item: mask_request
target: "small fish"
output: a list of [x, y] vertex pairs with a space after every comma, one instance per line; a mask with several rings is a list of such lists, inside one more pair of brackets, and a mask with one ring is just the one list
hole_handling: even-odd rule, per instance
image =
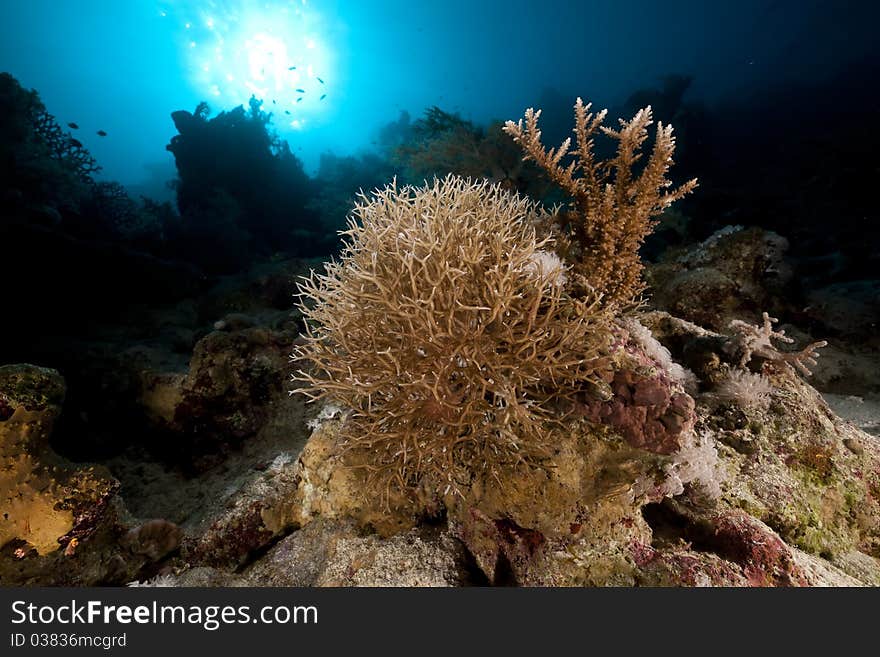
[[79, 129], [79, 125], [73, 122], [70, 122], [66, 125], [72, 129]]
[[296, 101], [297, 103], [301, 102], [303, 98], [302, 97], [298, 97]]
[[273, 99], [272, 102], [274, 104], [276, 104], [276, 100]]
[[296, 66], [292, 66], [287, 69], [289, 70], [296, 70], [297, 67]]
[[82, 147], [82, 143], [78, 140], [74, 138], [69, 138], [69, 143], [75, 147], [81, 148]]
[[315, 78], [322, 84], [324, 84], [324, 82], [322, 78], [318, 77]]
[[320, 96], [319, 100], [323, 100], [326, 96], [328, 94], [324, 94]]
[[305, 90], [301, 88], [296, 88], [295, 91], [301, 93], [305, 93]]
[[97, 133], [99, 136], [103, 137], [107, 136], [107, 132], [106, 132], [103, 130], [98, 130]]
[[289, 116], [290, 112], [289, 110], [285, 110], [285, 114], [288, 114]]

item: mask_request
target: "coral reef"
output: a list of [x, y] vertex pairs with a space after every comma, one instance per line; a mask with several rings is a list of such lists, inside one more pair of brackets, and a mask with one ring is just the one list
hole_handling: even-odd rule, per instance
[[[197, 251], [199, 243], [225, 221], [225, 237], [219, 241], [227, 248], [236, 248], [246, 264], [255, 256], [285, 249], [302, 255], [316, 250], [312, 213], [305, 208], [311, 192], [311, 182], [287, 144], [273, 135], [268, 127], [272, 116], [263, 111], [261, 102], [252, 97], [247, 110], [242, 106], [208, 119], [209, 109], [203, 102], [192, 113], [182, 110], [172, 113], [178, 133], [166, 148], [174, 155], [180, 180], [177, 189], [177, 204], [182, 218], [176, 229], [178, 248]], [[233, 253], [227, 253], [223, 259], [205, 260], [202, 264], [225, 273], [239, 269], [242, 263], [231, 259]]]
[[[791, 367], [772, 365], [762, 373], [773, 390], [767, 404], [718, 402], [719, 386], [740, 372], [738, 355], [724, 348], [731, 339], [659, 311], [612, 323], [607, 370], [588, 389], [596, 414], [567, 417], [547, 432], [552, 449], [542, 469], [497, 466], [496, 476], [478, 471], [467, 489], [428, 508], [412, 504], [384, 506], [371, 501], [367, 471], [352, 468], [345, 440], [345, 408], [305, 411], [298, 396], [282, 396], [264, 408], [255, 433], [239, 444], [231, 426], [217, 429], [213, 445], [225, 455], [195, 477], [178, 477], [138, 452], [106, 462], [122, 483], [121, 495], [142, 520], [125, 519], [117, 490], [102, 513], [90, 516], [96, 529], [41, 556], [15, 538], [0, 549], [0, 576], [4, 584], [80, 584], [138, 582], [180, 586], [297, 585], [437, 585], [507, 584], [687, 586], [880, 585], [880, 452], [876, 440], [832, 414], [818, 394]], [[251, 357], [236, 358], [247, 334], [282, 320], [275, 287], [291, 278], [292, 264], [261, 269], [212, 291], [197, 313], [214, 348], [204, 351], [202, 370], [244, 374]], [[57, 415], [62, 387], [57, 374], [20, 366], [28, 385], [4, 384], [0, 418], [49, 403]], [[162, 371], [160, 356], [142, 352], [127, 367]], [[693, 400], [684, 416], [668, 413], [675, 397]], [[653, 442], [638, 442], [639, 422], [655, 428]], [[234, 398], [244, 387], [214, 387], [218, 405], [226, 391]], [[652, 394], [613, 384], [616, 377]], [[311, 417], [312, 435], [303, 446], [306, 421]], [[59, 458], [43, 449], [40, 464]], [[113, 392], [140, 395], [138, 386]], [[617, 408], [616, 416], [604, 416], [604, 407]], [[43, 441], [51, 426], [42, 424]]]
[[[630, 98], [621, 130], [605, 130], [582, 102], [576, 108], [576, 145], [545, 151], [535, 111], [516, 124], [482, 126], [435, 108], [412, 124], [405, 113], [380, 136], [386, 156], [324, 157], [317, 177], [308, 179], [289, 147], [273, 139], [270, 116], [257, 104], [209, 118], [207, 106], [173, 115], [180, 134], [171, 143], [181, 169], [181, 215], [169, 204], [135, 200], [117, 183], [95, 182], [92, 156], [47, 113], [37, 97], [4, 74], [0, 86], [5, 121], [0, 131], [0, 241], [11, 246], [0, 261], [7, 321], [0, 353], [0, 385], [0, 585], [295, 586], [633, 585], [642, 586], [880, 586], [880, 448], [876, 439], [878, 409], [876, 240], [865, 239], [864, 171], [871, 139], [817, 149], [831, 164], [773, 175], [774, 152], [754, 148], [756, 138], [681, 99], [690, 80], [679, 77]], [[693, 186], [670, 187], [667, 178], [674, 142], [665, 125], [647, 153], [648, 101], [658, 115], [693, 128], [728, 126], [687, 151], [688, 168], [716, 175], [711, 191], [657, 214]], [[355, 191], [383, 184], [394, 170], [415, 182], [449, 170], [491, 182], [444, 177], [421, 188], [390, 186], [357, 202], [340, 259], [305, 281], [299, 309], [290, 308], [296, 279], [321, 264], [288, 257], [291, 252], [329, 253]], [[645, 268], [654, 312], [635, 313], [643, 288], [639, 246], [658, 219], [669, 227], [642, 255], [661, 259]], [[720, 186], [714, 159], [745, 161], [742, 178]], [[569, 205], [549, 214], [513, 190], [550, 205], [564, 192]], [[283, 376], [299, 368], [303, 394], [287, 395]], [[842, 253], [823, 251], [831, 215], [846, 228], [827, 237]], [[790, 340], [810, 346], [799, 352], [777, 346]], [[772, 189], [783, 179], [804, 191]], [[820, 336], [831, 341], [815, 364]], [[753, 225], [786, 227], [785, 237]], [[546, 109], [560, 105], [548, 91]], [[610, 144], [591, 142], [602, 131]]]
[[[572, 219], [495, 211], [498, 189], [469, 187], [484, 198], [479, 204], [452, 194], [442, 205], [470, 221], [476, 236], [448, 232], [456, 215], [435, 210], [445, 181], [400, 195], [393, 187], [360, 204], [348, 231], [353, 243], [323, 275], [313, 275], [303, 287], [309, 341], [293, 353], [315, 369], [299, 372], [305, 394], [341, 405], [326, 409], [295, 466], [292, 524], [305, 529], [315, 521], [350, 522], [392, 540], [430, 522], [444, 522], [489, 583], [527, 585], [642, 584], [729, 585], [811, 585], [828, 581], [873, 583], [877, 577], [878, 506], [874, 498], [879, 450], [864, 448], [856, 430], [831, 415], [819, 397], [785, 363], [807, 374], [819, 342], [794, 355], [778, 351], [769, 340], [783, 337], [766, 316], [763, 328], [733, 321], [729, 337], [659, 313], [611, 320], [614, 314], [632, 307], [642, 290], [640, 269], [615, 270], [638, 261], [638, 246], [651, 228], [653, 216], [693, 187], [694, 181], [664, 194], [674, 141], [670, 130], [661, 126], [652, 156], [636, 176], [631, 170], [651, 116], [646, 110], [608, 135], [620, 140], [617, 157], [609, 165], [595, 164], [591, 136], [603, 120], [578, 101], [576, 108], [577, 159], [566, 168], [559, 165], [570, 144], [548, 152], [541, 146], [535, 111], [507, 129], [574, 199], [571, 211], [581, 218], [581, 247], [588, 257], [570, 264], [553, 256], [534, 233], [522, 234], [522, 226], [544, 226], [547, 235], [563, 235], [546, 227], [555, 219], [564, 230]], [[497, 440], [509, 426], [522, 456], [539, 430], [509, 423], [490, 406], [476, 406], [466, 394], [473, 353], [440, 340], [490, 339], [477, 353], [494, 355], [517, 351], [485, 328], [497, 316], [514, 329], [520, 317], [540, 318], [541, 300], [521, 306], [492, 306], [507, 289], [524, 298], [523, 288], [484, 277], [499, 268], [477, 258], [480, 253], [506, 264], [501, 271], [540, 276], [534, 289], [576, 293], [559, 300], [602, 299], [604, 311], [593, 303], [576, 311], [601, 319], [570, 353], [590, 365], [586, 375], [550, 377], [557, 390], [540, 427], [545, 442], [533, 468], [522, 468], [495, 443], [465, 459], [467, 476], [433, 496], [412, 496], [402, 503], [383, 487], [435, 493], [438, 480], [452, 483], [461, 470], [452, 448], [461, 437]], [[480, 230], [486, 212], [521, 232], [505, 236], [506, 250], [492, 248], [491, 235]], [[750, 384], [755, 395], [766, 392], [759, 404], [721, 405], [733, 384]], [[478, 262], [491, 297], [457, 298], [471, 287], [468, 265]], [[503, 369], [481, 360], [477, 372], [491, 371], [493, 380], [477, 380], [478, 400], [498, 401], [499, 394], [488, 387]], [[755, 356], [774, 364], [753, 382], [744, 369]], [[511, 399], [534, 397], [532, 386], [502, 384], [517, 391]], [[601, 255], [603, 269], [589, 269], [585, 263]], [[466, 313], [486, 309], [488, 324]], [[472, 242], [481, 245], [478, 254], [468, 254]], [[589, 337], [595, 351], [582, 352]], [[683, 260], [698, 262], [699, 250]], [[854, 470], [872, 475], [853, 479]], [[570, 261], [573, 250], [559, 249]], [[711, 239], [701, 249], [714, 251]]]
[[[873, 439], [831, 414], [819, 395], [788, 367], [767, 374], [776, 392], [768, 407], [743, 406], [733, 416], [708, 393], [698, 395], [693, 415], [697, 432], [683, 431], [678, 451], [663, 456], [631, 444], [613, 427], [571, 420], [554, 437], [556, 448], [552, 467], [531, 473], [500, 471], [498, 480], [483, 480], [447, 509], [448, 530], [462, 541], [479, 569], [492, 584], [763, 585], [875, 584], [880, 582], [880, 509], [876, 497], [880, 465], [880, 448]], [[364, 505], [362, 475], [343, 466], [341, 433], [345, 419], [337, 416], [318, 425], [295, 467], [300, 481], [293, 505], [302, 510], [295, 522], [304, 527], [321, 519], [354, 520], [383, 534], [405, 532], [422, 521], [408, 510], [378, 512]], [[645, 324], [678, 360], [684, 354], [703, 380], [720, 380], [736, 363], [722, 348], [728, 339], [659, 312], [643, 317]], [[630, 338], [617, 348], [624, 367], [645, 371], [646, 353], [635, 358]]]

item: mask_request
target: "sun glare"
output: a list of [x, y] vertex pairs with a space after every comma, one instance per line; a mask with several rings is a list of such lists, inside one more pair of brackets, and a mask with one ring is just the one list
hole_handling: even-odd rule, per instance
[[201, 4], [199, 9], [194, 8], [195, 3], [178, 2], [161, 12], [166, 18], [179, 20], [184, 54], [193, 83], [215, 109], [227, 109], [248, 102], [251, 96], [262, 99], [264, 111], [272, 112], [276, 128], [296, 130], [304, 128], [324, 111], [332, 101], [334, 86], [332, 54], [322, 39], [321, 17], [305, 0], [257, 2], [245, 0], [218, 0]]

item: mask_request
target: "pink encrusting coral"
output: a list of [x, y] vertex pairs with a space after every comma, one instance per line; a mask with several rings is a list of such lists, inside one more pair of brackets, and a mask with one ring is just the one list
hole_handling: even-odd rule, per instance
[[686, 378], [681, 367], [674, 368], [669, 354], [656, 348], [651, 355], [643, 346], [645, 329], [639, 325], [640, 330], [635, 332], [622, 326], [617, 329], [617, 350], [613, 355], [615, 365], [605, 373], [608, 397], [601, 398], [588, 394], [581, 395], [576, 407], [579, 414], [591, 420], [612, 426], [633, 446], [655, 453], [669, 455], [683, 448], [687, 437], [693, 430], [696, 418], [694, 401], [684, 388]]
[[683, 446], [682, 439], [693, 427], [695, 419], [693, 399], [670, 381], [657, 376], [649, 376], [630, 369], [615, 371], [609, 385], [614, 396], [608, 401], [583, 401], [577, 408], [584, 417], [613, 426], [633, 446], [660, 454], [671, 454]]

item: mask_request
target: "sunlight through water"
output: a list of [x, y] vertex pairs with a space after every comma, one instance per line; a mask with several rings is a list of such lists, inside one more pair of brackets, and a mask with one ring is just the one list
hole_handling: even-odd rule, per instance
[[250, 2], [243, 0], [217, 0], [204, 3], [178, 2], [163, 4], [159, 9], [162, 18], [178, 22], [183, 54], [192, 83], [217, 112], [247, 103], [252, 95], [263, 101], [263, 110], [273, 113], [275, 127], [301, 130], [323, 112], [332, 101], [334, 85], [333, 54], [322, 39], [322, 16], [305, 0]]

